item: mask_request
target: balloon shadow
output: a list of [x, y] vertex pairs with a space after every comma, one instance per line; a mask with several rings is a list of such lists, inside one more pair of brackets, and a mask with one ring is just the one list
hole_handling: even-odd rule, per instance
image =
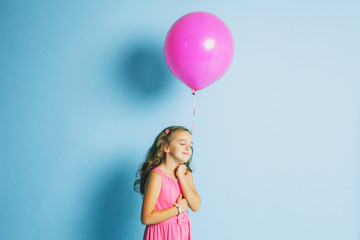
[[[98, 240], [131, 239], [140, 239], [143, 234], [144, 228], [140, 223], [140, 219], [141, 199], [140, 195], [133, 190], [133, 184], [135, 180], [135, 174], [137, 167], [128, 163], [126, 163], [121, 166], [111, 166], [99, 179], [99, 186], [95, 194], [89, 203], [90, 206], [87, 212], [88, 220], [87, 239]], [[128, 162], [133, 162], [132, 159], [126, 158], [118, 161], [121, 163]]]
[[[150, 99], [153, 100], [159, 99], [167, 93], [172, 84], [171, 73], [167, 66], [163, 53], [163, 48], [158, 42], [152, 41], [143, 41], [141, 40], [130, 43], [125, 49], [121, 51], [115, 63], [115, 79], [118, 85], [121, 89], [125, 89], [127, 95], [137, 100], [142, 103]], [[145, 40], [149, 38], [141, 38]]]

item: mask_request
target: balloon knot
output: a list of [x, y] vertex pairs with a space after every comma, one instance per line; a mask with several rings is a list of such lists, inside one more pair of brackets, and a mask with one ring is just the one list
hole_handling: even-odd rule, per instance
[[195, 95], [197, 90], [193, 89], [192, 90], [192, 94]]

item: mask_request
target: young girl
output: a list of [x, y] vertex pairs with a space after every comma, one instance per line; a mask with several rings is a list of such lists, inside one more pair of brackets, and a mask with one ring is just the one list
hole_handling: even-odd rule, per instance
[[180, 126], [173, 126], [165, 129], [159, 133], [149, 150], [145, 161], [137, 173], [141, 176], [134, 184], [134, 190], [139, 185], [140, 189], [140, 193], [144, 196], [141, 215], [141, 222], [146, 225], [143, 240], [191, 240], [191, 231], [188, 213], [188, 207], [195, 212], [199, 210], [201, 201], [193, 182], [190, 166], [192, 155], [192, 136], [188, 129]]

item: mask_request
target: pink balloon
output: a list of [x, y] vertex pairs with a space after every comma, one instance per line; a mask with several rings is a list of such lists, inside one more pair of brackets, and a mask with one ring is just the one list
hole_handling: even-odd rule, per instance
[[175, 22], [170, 29], [167, 34], [164, 46], [165, 59], [170, 70], [176, 77], [192, 89], [199, 90], [204, 88], [215, 82], [225, 74], [231, 64], [234, 53], [234, 42], [230, 30], [222, 20], [215, 15], [205, 12], [193, 12], [182, 17]]

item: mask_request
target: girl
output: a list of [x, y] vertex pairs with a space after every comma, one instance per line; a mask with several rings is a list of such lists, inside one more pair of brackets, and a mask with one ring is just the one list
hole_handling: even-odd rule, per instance
[[141, 176], [134, 184], [134, 188], [136, 191], [138, 184], [140, 193], [144, 196], [141, 215], [141, 222], [146, 225], [143, 240], [191, 240], [191, 231], [188, 213], [188, 207], [195, 212], [200, 209], [201, 200], [194, 185], [190, 167], [190, 163], [192, 158], [192, 136], [188, 129], [180, 126], [173, 126], [165, 129], [159, 133], [149, 150], [145, 161], [137, 173]]

